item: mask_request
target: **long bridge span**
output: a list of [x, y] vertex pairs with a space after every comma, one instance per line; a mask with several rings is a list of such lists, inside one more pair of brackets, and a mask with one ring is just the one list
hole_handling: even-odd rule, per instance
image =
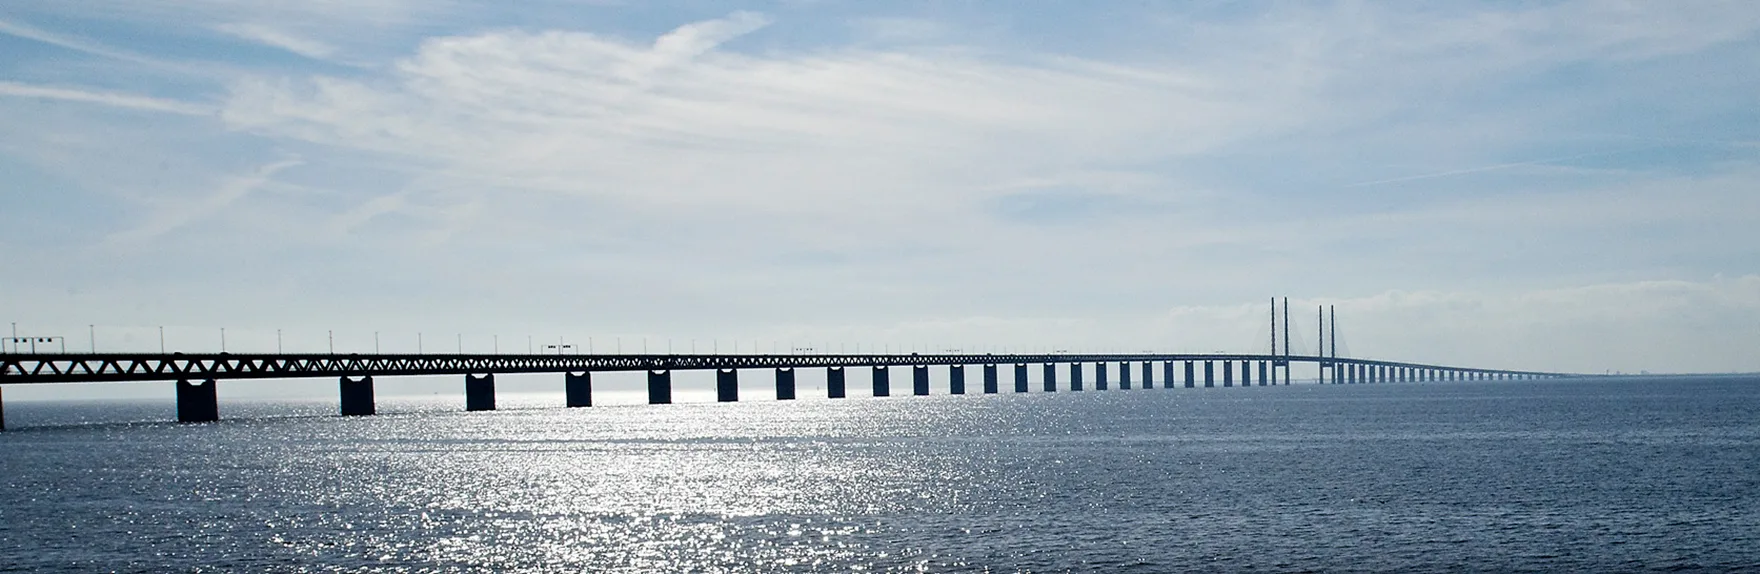
[[176, 381], [178, 420], [185, 422], [218, 421], [217, 383], [229, 379], [338, 379], [341, 415], [374, 415], [373, 377], [463, 375], [467, 411], [495, 410], [495, 374], [563, 373], [567, 407], [592, 406], [592, 372], [646, 371], [649, 404], [671, 403], [672, 371], [715, 370], [718, 401], [739, 401], [739, 371], [772, 370], [778, 400], [796, 399], [795, 369], [827, 368], [827, 398], [846, 398], [849, 369], [868, 369], [873, 396], [892, 396], [890, 370], [896, 366], [910, 370], [911, 395], [930, 395], [930, 368], [948, 368], [948, 394], [967, 394], [965, 368], [980, 366], [981, 394], [1004, 393], [999, 374], [1004, 366], [1012, 367], [1012, 393], [1029, 393], [1029, 371], [1035, 366], [1042, 370], [1041, 392], [1075, 391], [1092, 390], [1131, 389], [1135, 373], [1137, 388], [1216, 387], [1289, 385], [1292, 364], [1316, 364], [1320, 383], [1350, 384], [1465, 381], [1567, 377], [1565, 373], [1488, 369], [1368, 359], [1280, 354], [623, 354], [599, 355], [408, 354], [215, 354], [52, 353], [0, 355], [0, 385]]

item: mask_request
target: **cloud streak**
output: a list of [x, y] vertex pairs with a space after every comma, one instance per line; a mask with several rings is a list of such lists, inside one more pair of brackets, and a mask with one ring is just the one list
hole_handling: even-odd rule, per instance
[[165, 62], [129, 51], [113, 48], [100, 43], [54, 33], [24, 24], [0, 20], [0, 33], [44, 43], [92, 55], [129, 62], [157, 66], [168, 66]]
[[0, 95], [23, 98], [36, 98], [94, 104], [117, 108], [192, 116], [213, 116], [217, 110], [211, 107], [181, 101], [127, 94], [94, 91], [76, 88], [43, 86], [0, 81]]

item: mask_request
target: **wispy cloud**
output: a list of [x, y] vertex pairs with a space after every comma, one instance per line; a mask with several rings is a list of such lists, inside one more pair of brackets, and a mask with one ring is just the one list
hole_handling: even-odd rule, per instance
[[215, 27], [218, 31], [247, 40], [282, 49], [312, 59], [323, 60], [331, 58], [336, 52], [336, 47], [320, 41], [302, 37], [267, 25], [248, 23], [230, 23]]
[[159, 66], [166, 65], [162, 61], [133, 52], [115, 48], [97, 42], [50, 32], [24, 24], [0, 20], [0, 33], [36, 41], [88, 54], [129, 62]]
[[249, 174], [229, 178], [221, 183], [213, 193], [194, 202], [164, 205], [148, 216], [144, 225], [111, 235], [105, 241], [113, 247], [137, 248], [165, 234], [216, 214], [267, 184], [277, 172], [305, 163], [297, 159], [288, 159], [261, 166]]
[[1536, 160], [1506, 163], [1399, 177], [1354, 183], [1343, 186], [1347, 188], [1356, 187], [1363, 187], [1423, 180], [1488, 172], [1526, 166], [1533, 166], [1562, 163], [1580, 159], [1609, 156], [1637, 151], [1637, 148], [1612, 151], [1584, 153]]
[[15, 97], [48, 99], [95, 104], [119, 108], [194, 116], [215, 115], [215, 108], [187, 102], [127, 94], [94, 91], [76, 88], [42, 86], [0, 81], [0, 95]]

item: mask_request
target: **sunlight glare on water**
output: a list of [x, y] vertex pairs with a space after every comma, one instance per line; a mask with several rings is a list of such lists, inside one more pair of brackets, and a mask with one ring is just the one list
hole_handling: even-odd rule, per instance
[[1394, 570], [1446, 566], [1454, 570], [1621, 570], [1690, 567], [1714, 571], [1760, 568], [1760, 489], [1751, 469], [1760, 468], [1760, 384], [1749, 380], [1653, 381], [1207, 389], [545, 409], [468, 413], [419, 407], [372, 417], [301, 416], [311, 405], [234, 407], [220, 424], [81, 424], [80, 406], [18, 405], [23, 420], [64, 421], [0, 433], [0, 466], [9, 496], [0, 506], [0, 559], [28, 571], [268, 570], [517, 571], [945, 571]]

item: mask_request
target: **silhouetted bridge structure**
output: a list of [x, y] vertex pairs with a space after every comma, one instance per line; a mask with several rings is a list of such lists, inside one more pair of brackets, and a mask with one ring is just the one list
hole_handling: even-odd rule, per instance
[[1565, 377], [1563, 373], [1485, 369], [1351, 358], [1273, 354], [635, 354], [628, 355], [336, 354], [153, 354], [59, 353], [51, 354], [0, 354], [0, 385], [176, 381], [178, 419], [187, 423], [218, 420], [217, 385], [219, 380], [329, 378], [339, 379], [341, 415], [374, 415], [374, 377], [463, 375], [467, 411], [495, 410], [495, 374], [563, 373], [567, 407], [592, 406], [592, 372], [646, 372], [649, 404], [672, 403], [672, 372], [714, 370], [718, 401], [738, 401], [740, 371], [772, 370], [778, 400], [796, 399], [796, 369], [827, 368], [826, 397], [834, 399], [847, 397], [849, 369], [868, 369], [873, 397], [892, 396], [890, 370], [896, 367], [910, 370], [911, 395], [930, 395], [930, 368], [948, 368], [948, 394], [967, 394], [966, 367], [979, 366], [981, 394], [1003, 393], [1000, 376], [1004, 366], [1012, 367], [1012, 393], [1029, 393], [1029, 373], [1034, 366], [1042, 370], [1041, 392], [1087, 390], [1091, 373], [1092, 390], [1132, 389], [1135, 370], [1137, 388], [1213, 387], [1289, 385], [1292, 364], [1316, 364], [1322, 384], [1406, 383]]

